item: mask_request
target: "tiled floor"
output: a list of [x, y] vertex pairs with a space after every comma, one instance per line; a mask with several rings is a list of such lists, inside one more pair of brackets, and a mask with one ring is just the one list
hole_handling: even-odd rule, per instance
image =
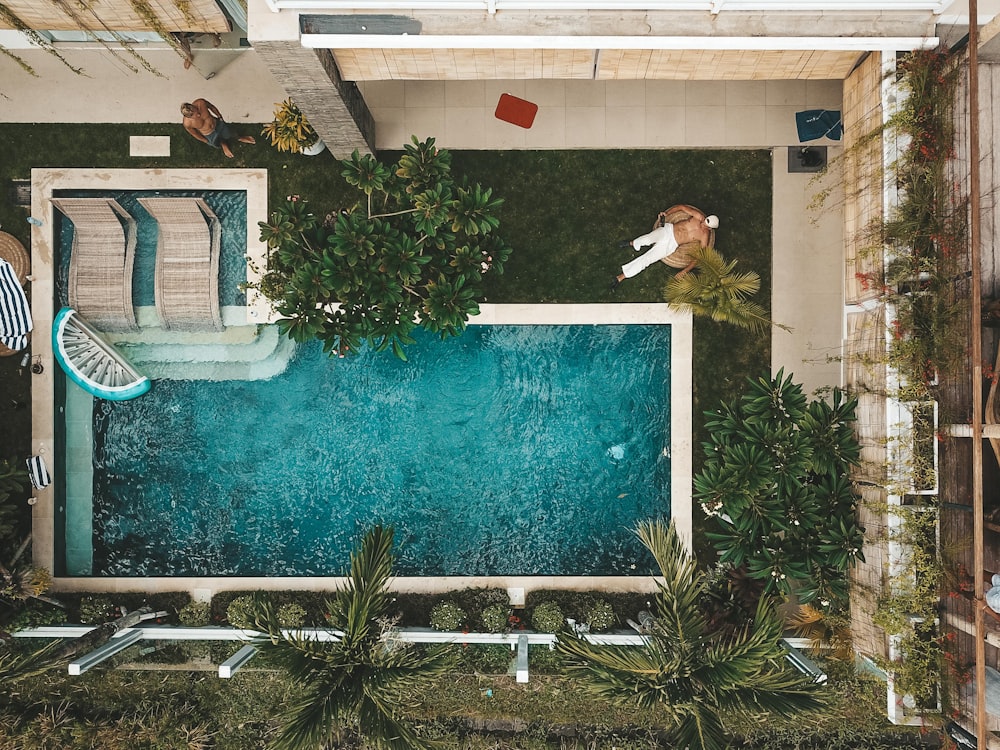
[[[793, 118], [796, 111], [813, 108], [839, 109], [842, 85], [840, 81], [544, 81], [409, 81], [365, 82], [359, 85], [379, 125], [376, 144], [380, 148], [398, 148], [413, 133], [440, 133], [439, 141], [453, 148], [644, 148], [683, 147], [764, 147], [799, 144]], [[527, 130], [496, 119], [493, 114], [502, 92], [535, 102], [540, 107], [532, 127]]]
[[[843, 313], [843, 222], [837, 188], [821, 214], [809, 206], [820, 187], [808, 174], [788, 174], [786, 148], [799, 146], [794, 123], [794, 112], [809, 108], [840, 109], [840, 81], [657, 82], [544, 81], [371, 82], [360, 85], [377, 122], [377, 147], [398, 148], [414, 134], [434, 134], [441, 146], [468, 149], [773, 147], [773, 267], [772, 318], [793, 328], [791, 334], [775, 329], [772, 341], [772, 369], [784, 368], [809, 390], [840, 383], [839, 356]], [[163, 75], [125, 72], [119, 62], [102, 52], [74, 53], [73, 62], [84, 67], [89, 77], [76, 76], [42, 51], [21, 54], [39, 73], [39, 79], [23, 74], [12, 61], [0, 57], [0, 78], [6, 98], [0, 116], [7, 122], [164, 122], [163, 134], [185, 139], [178, 110], [180, 102], [202, 96], [216, 104], [232, 123], [269, 121], [274, 104], [287, 96], [250, 49], [206, 80], [196, 69], [184, 70], [174, 52], [146, 53]], [[511, 93], [540, 105], [533, 128], [527, 130], [496, 119], [492, 114], [501, 93]], [[209, 581], [147, 580], [143, 585], [194, 588], [214, 585]], [[281, 578], [270, 583], [287, 585]]]

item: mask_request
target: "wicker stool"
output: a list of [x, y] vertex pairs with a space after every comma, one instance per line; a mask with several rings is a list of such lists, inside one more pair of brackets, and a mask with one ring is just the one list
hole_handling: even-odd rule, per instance
[[[0, 231], [0, 257], [11, 264], [18, 279], [22, 286], [25, 284], [30, 266], [30, 257], [21, 243], [13, 236], [5, 232]], [[0, 357], [12, 356], [18, 352], [0, 344]]]

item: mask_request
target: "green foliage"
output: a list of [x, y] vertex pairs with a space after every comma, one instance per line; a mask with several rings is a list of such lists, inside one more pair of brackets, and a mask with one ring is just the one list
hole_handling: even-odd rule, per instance
[[253, 596], [239, 596], [231, 601], [226, 610], [226, 618], [228, 622], [232, 627], [244, 629], [252, 629], [254, 626], [254, 613], [256, 609]]
[[607, 602], [603, 600], [597, 600], [591, 607], [588, 613], [585, 621], [589, 626], [591, 632], [600, 632], [608, 630], [618, 624], [618, 620], [611, 605]]
[[861, 274], [858, 278], [863, 287], [877, 289], [880, 297], [889, 307], [888, 362], [901, 374], [909, 388], [919, 392], [919, 398], [933, 398], [937, 375], [957, 374], [965, 364], [965, 332], [968, 319], [966, 288], [956, 283], [965, 269], [964, 260], [968, 243], [968, 201], [952, 185], [948, 163], [954, 155], [955, 139], [953, 108], [961, 68], [949, 52], [941, 50], [917, 50], [900, 57], [896, 67], [900, 86], [905, 95], [886, 127], [890, 135], [906, 144], [893, 166], [899, 197], [892, 212], [873, 232], [873, 252], [888, 259], [882, 274]]
[[580, 679], [594, 698], [660, 711], [670, 725], [671, 740], [676, 746], [697, 750], [729, 747], [727, 727], [735, 718], [748, 718], [770, 713], [802, 719], [802, 713], [825, 706], [817, 686], [787, 663], [779, 641], [784, 625], [766, 598], [761, 601], [750, 624], [734, 633], [711, 626], [700, 605], [705, 595], [705, 578], [672, 525], [651, 522], [641, 524], [635, 532], [656, 560], [660, 573], [648, 643], [642, 647], [596, 645], [565, 630], [558, 632], [557, 649], [568, 658], [567, 673]]
[[892, 673], [897, 694], [913, 696], [917, 707], [936, 709], [944, 660], [941, 638], [938, 634], [934, 621], [918, 620], [908, 627], [899, 641], [898, 648], [902, 656], [887, 666]]
[[482, 610], [480, 616], [480, 620], [485, 631], [491, 633], [498, 633], [508, 631], [510, 626], [509, 620], [510, 614], [510, 607], [499, 604], [494, 604]]
[[710, 317], [714, 321], [728, 323], [755, 333], [765, 333], [772, 324], [764, 307], [750, 299], [760, 291], [760, 276], [752, 271], [736, 273], [737, 260], [727, 261], [715, 248], [701, 248], [692, 253], [697, 261], [696, 271], [683, 275], [678, 274], [671, 277], [664, 288], [663, 295], [664, 299], [683, 310], [690, 310], [692, 314]]
[[937, 514], [934, 508], [928, 511], [905, 506], [891, 509], [902, 522], [890, 538], [906, 550], [907, 563], [901, 573], [888, 582], [887, 590], [893, 592], [880, 600], [872, 621], [889, 634], [904, 634], [912, 631], [911, 618], [915, 617], [933, 621], [937, 615], [944, 579], [944, 572], [933, 540], [936, 532]]
[[808, 404], [800, 386], [781, 371], [772, 379], [751, 380], [746, 394], [713, 413], [706, 413], [709, 439], [703, 446], [707, 457], [702, 471], [694, 478], [695, 496], [714, 523], [707, 532], [723, 562], [746, 570], [751, 578], [763, 582], [765, 593], [788, 595], [794, 582], [800, 602], [818, 601], [821, 606], [847, 606], [847, 572], [857, 559], [863, 560], [863, 531], [856, 522], [856, 498], [847, 474], [859, 462], [860, 448], [853, 430], [856, 402], [835, 389], [831, 403], [820, 400]]
[[63, 624], [68, 620], [65, 611], [47, 603], [32, 599], [24, 603], [10, 621], [2, 627], [11, 633], [26, 629], [49, 625]]
[[326, 352], [342, 354], [358, 351], [364, 343], [379, 352], [388, 349], [403, 360], [414, 328], [421, 327], [444, 338], [462, 333], [470, 316], [478, 314], [485, 274], [501, 274], [511, 249], [494, 233], [500, 223], [496, 215], [503, 201], [478, 184], [458, 184], [450, 172], [451, 153], [437, 148], [432, 138], [420, 143], [415, 136], [396, 165], [385, 166], [372, 155], [356, 153], [342, 161], [342, 178], [364, 196], [353, 208], [341, 210], [320, 225], [304, 200], [294, 197], [272, 212], [269, 222], [260, 224], [261, 238], [271, 249], [268, 272], [259, 286], [282, 317], [278, 323], [283, 333], [297, 341], [322, 340]]
[[178, 620], [181, 625], [188, 627], [201, 627], [210, 624], [210, 608], [209, 603], [205, 602], [192, 601], [185, 605], [178, 613]]
[[[19, 535], [18, 527], [19, 523], [18, 512], [15, 504], [19, 501], [23, 500], [22, 495], [27, 485], [27, 472], [23, 465], [13, 459], [2, 459], [0, 463], [0, 548], [13, 548]], [[5, 559], [1, 561], [6, 564], [10, 561]]]
[[365, 534], [358, 549], [351, 552], [347, 583], [336, 591], [328, 606], [331, 635], [322, 641], [282, 629], [273, 603], [264, 596], [254, 596], [251, 617], [255, 627], [264, 634], [253, 640], [263, 664], [285, 670], [300, 690], [283, 715], [283, 726], [272, 746], [278, 750], [312, 749], [329, 744], [349, 744], [362, 736], [372, 746], [389, 750], [428, 747], [405, 718], [405, 711], [431, 676], [443, 674], [452, 663], [445, 648], [434, 646], [418, 650], [394, 638], [388, 610], [393, 600], [386, 588], [392, 574], [393, 529], [377, 526]]
[[458, 668], [464, 671], [480, 674], [506, 674], [513, 658], [513, 653], [508, 645], [500, 644], [469, 644], [465, 646], [458, 646], [459, 657]]
[[530, 620], [532, 628], [539, 632], [550, 633], [554, 633], [565, 627], [565, 617], [563, 613], [555, 602], [546, 601], [538, 604], [530, 614]]
[[460, 629], [466, 621], [467, 617], [465, 611], [452, 601], [445, 601], [435, 605], [430, 614], [430, 624], [435, 630], [444, 631], [452, 631]]
[[274, 147], [280, 152], [300, 153], [305, 148], [314, 145], [319, 139], [318, 135], [305, 116], [291, 98], [277, 104], [273, 121], [265, 125], [262, 130], [262, 135], [267, 136]]
[[82, 597], [79, 604], [79, 619], [82, 624], [101, 624], [109, 621], [115, 618], [114, 608], [109, 598], [101, 595]]
[[565, 663], [565, 658], [561, 653], [556, 650], [543, 645], [534, 645], [529, 648], [528, 656], [529, 666], [529, 673], [534, 674], [560, 674], [564, 671]]
[[277, 619], [280, 626], [290, 628], [300, 628], [305, 624], [307, 613], [305, 609], [300, 605], [295, 603], [287, 603], [278, 607], [277, 612]]

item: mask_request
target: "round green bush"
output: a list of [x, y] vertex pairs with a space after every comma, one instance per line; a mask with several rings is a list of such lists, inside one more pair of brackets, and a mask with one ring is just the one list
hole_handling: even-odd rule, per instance
[[495, 604], [489, 606], [482, 610], [480, 617], [483, 626], [486, 632], [493, 633], [498, 633], [503, 632], [509, 629], [509, 617], [510, 611], [508, 607], [500, 604]]
[[560, 608], [555, 602], [548, 601], [543, 602], [536, 606], [531, 616], [531, 622], [534, 630], [547, 633], [553, 633], [561, 629], [564, 625], [564, 616]]
[[250, 596], [239, 596], [232, 600], [228, 606], [226, 612], [226, 617], [228, 622], [232, 627], [244, 629], [251, 629], [253, 626], [253, 598]]
[[206, 602], [198, 602], [192, 601], [185, 605], [178, 613], [178, 619], [181, 625], [188, 627], [201, 627], [209, 624], [210, 620], [210, 605]]
[[288, 628], [299, 628], [304, 625], [307, 613], [303, 607], [296, 603], [288, 603], [280, 606], [277, 611], [276, 615], [280, 626]]
[[618, 621], [612, 606], [607, 602], [603, 600], [596, 600], [587, 615], [586, 621], [591, 632], [600, 632], [605, 631], [615, 626]]
[[80, 599], [79, 612], [80, 622], [84, 624], [101, 624], [115, 618], [112, 612], [113, 608], [110, 599], [103, 596], [85, 596]]
[[435, 630], [442, 631], [459, 630], [466, 620], [466, 613], [458, 605], [451, 601], [443, 601], [433, 607], [430, 614], [430, 624]]

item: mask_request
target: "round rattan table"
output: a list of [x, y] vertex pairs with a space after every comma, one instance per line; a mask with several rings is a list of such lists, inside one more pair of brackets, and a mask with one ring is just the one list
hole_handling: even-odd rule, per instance
[[[30, 266], [30, 257], [21, 243], [13, 236], [5, 232], [0, 231], [0, 257], [10, 263], [22, 286], [25, 284]], [[12, 356], [18, 352], [0, 344], [0, 357]]]

